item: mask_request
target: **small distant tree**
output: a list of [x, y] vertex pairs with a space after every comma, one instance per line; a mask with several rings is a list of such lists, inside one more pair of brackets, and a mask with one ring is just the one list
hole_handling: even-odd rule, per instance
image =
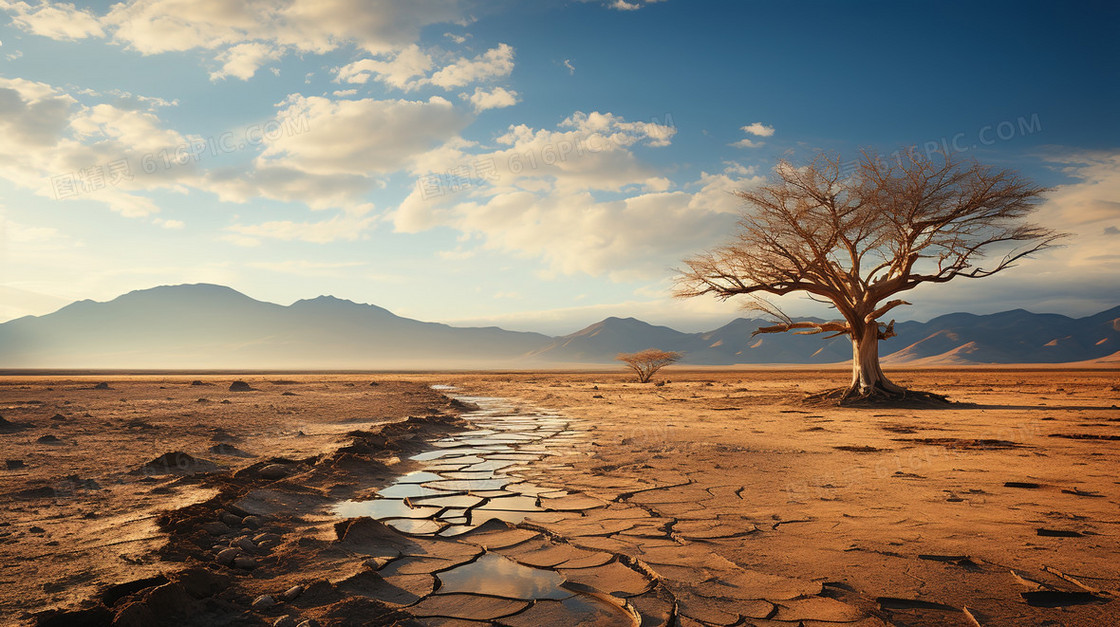
[[654, 374], [664, 367], [677, 361], [683, 356], [681, 352], [660, 350], [651, 348], [635, 353], [621, 353], [617, 355], [616, 359], [625, 363], [637, 376], [639, 383], [646, 383], [650, 381]]
[[[802, 334], [831, 333], [830, 337], [849, 336], [854, 351], [851, 384], [838, 394], [840, 400], [918, 396], [891, 382], [880, 368], [878, 342], [894, 335], [894, 322], [879, 322], [890, 311], [909, 302], [895, 297], [922, 284], [990, 276], [1012, 267], [1018, 260], [1051, 246], [1062, 234], [1024, 221], [1045, 190], [1014, 173], [943, 155], [928, 156], [910, 150], [889, 161], [865, 151], [851, 173], [842, 168], [840, 158], [822, 154], [801, 168], [783, 160], [778, 165], [769, 184], [736, 193], [746, 204], [734, 241], [685, 261], [688, 267], [680, 272], [677, 296], [688, 297], [710, 294], [724, 300], [741, 294], [753, 298], [753, 306], [775, 316], [775, 324], [758, 329], [754, 334], [793, 331]], [[833, 305], [842, 319], [826, 322], [794, 321], [758, 296], [798, 293]], [[981, 266], [983, 257], [995, 251], [1000, 256]]]

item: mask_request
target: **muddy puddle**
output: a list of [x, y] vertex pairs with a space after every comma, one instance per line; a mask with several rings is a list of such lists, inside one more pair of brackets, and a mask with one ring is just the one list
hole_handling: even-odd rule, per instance
[[[623, 566], [615, 555], [578, 549], [532, 530], [532, 523], [549, 523], [580, 514], [582, 509], [601, 505], [563, 490], [538, 486], [516, 476], [525, 465], [548, 463], [548, 458], [578, 447], [587, 437], [573, 420], [559, 414], [505, 399], [456, 395], [453, 387], [433, 386], [478, 409], [461, 414], [471, 427], [466, 431], [431, 442], [432, 449], [410, 457], [423, 468], [401, 476], [378, 491], [375, 499], [338, 502], [333, 511], [341, 518], [370, 517], [419, 542], [415, 554], [404, 553], [378, 571], [385, 580], [422, 573], [433, 577], [431, 593], [405, 609], [417, 616], [432, 619], [454, 618], [516, 624], [564, 624], [637, 625], [643, 618], [622, 596], [579, 582], [598, 579]], [[438, 558], [461, 544], [482, 547], [474, 555], [458, 551], [458, 559]], [[654, 583], [650, 581], [634, 594], [646, 592]], [[528, 522], [527, 529], [510, 528]], [[555, 559], [539, 559], [546, 554]]]

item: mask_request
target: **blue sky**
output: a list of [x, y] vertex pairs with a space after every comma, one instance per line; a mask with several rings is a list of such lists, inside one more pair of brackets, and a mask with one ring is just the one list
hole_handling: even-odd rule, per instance
[[[185, 282], [223, 283], [261, 300], [284, 303], [328, 293], [421, 319], [565, 333], [610, 315], [633, 316], [687, 330], [713, 329], [739, 314], [734, 303], [669, 298], [673, 269], [683, 257], [719, 244], [731, 232], [739, 206], [730, 192], [759, 184], [779, 158], [804, 159], [821, 149], [852, 156], [861, 146], [888, 153], [904, 146], [943, 146], [996, 166], [1013, 168], [1051, 188], [1037, 220], [1073, 233], [1070, 243], [992, 279], [916, 290], [901, 318], [925, 319], [949, 311], [993, 312], [1017, 307], [1083, 316], [1117, 304], [1120, 291], [1120, 129], [1115, 119], [1120, 81], [1120, 11], [1111, 3], [732, 2], [360, 0], [253, 2], [157, 0], [68, 4], [0, 1], [0, 320], [49, 312], [77, 298], [105, 300], [134, 289]], [[812, 302], [787, 298], [789, 312], [829, 315]]]

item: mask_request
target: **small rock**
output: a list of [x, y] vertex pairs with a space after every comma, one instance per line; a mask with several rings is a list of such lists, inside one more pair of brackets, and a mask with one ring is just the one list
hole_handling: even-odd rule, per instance
[[42, 528], [38, 526], [33, 526], [29, 528], [29, 533], [40, 534], [45, 533], [45, 529]]
[[243, 522], [242, 517], [236, 515], [228, 512], [223, 512], [220, 516], [221, 521], [226, 524], [232, 527], [240, 527]]
[[51, 420], [60, 421], [65, 421], [66, 417], [59, 413], [57, 413], [51, 417]]
[[209, 534], [217, 536], [223, 535], [230, 532], [231, 530], [229, 526], [222, 522], [214, 521], [201, 524], [201, 528]]
[[247, 552], [256, 552], [258, 547], [253, 541], [246, 537], [243, 537], [236, 541], [236, 546], [239, 547]]
[[251, 609], [260, 610], [267, 609], [276, 605], [276, 600], [270, 595], [260, 595], [251, 604]]
[[248, 383], [244, 381], [239, 380], [234, 382], [229, 386], [229, 391], [235, 392], [248, 391], [255, 391]]
[[285, 615], [279, 618], [273, 623], [273, 627], [296, 627], [297, 625], [295, 619], [290, 616]]
[[265, 553], [269, 552], [277, 546], [279, 545], [279, 542], [271, 541], [265, 541], [267, 542], [258, 543], [257, 546], [258, 550]]
[[394, 558], [382, 556], [368, 559], [363, 562], [366, 566], [375, 570], [379, 570], [393, 560]]
[[261, 533], [253, 537], [253, 541], [259, 544], [265, 542], [279, 542], [282, 538], [281, 536], [275, 533]]
[[233, 567], [245, 570], [251, 570], [257, 567], [257, 562], [254, 558], [247, 556], [238, 556], [233, 561]]
[[6, 468], [9, 470], [13, 470], [27, 467], [23, 460], [12, 459], [8, 459], [6, 462]]
[[97, 384], [92, 388], [95, 390], [107, 390], [111, 389], [108, 383], [104, 382], [102, 382]]
[[280, 595], [280, 599], [285, 602], [290, 602], [296, 599], [303, 593], [304, 589], [303, 585], [296, 585], [287, 590]]
[[228, 566], [234, 565], [235, 560], [241, 555], [241, 549], [231, 547], [222, 550], [217, 553], [216, 560], [219, 563]]
[[260, 476], [266, 479], [273, 479], [271, 480], [281, 479], [287, 477], [289, 473], [289, 469], [285, 466], [280, 464], [270, 464], [261, 468], [259, 472]]
[[244, 526], [253, 529], [257, 529], [262, 526], [264, 521], [261, 517], [255, 515], [246, 516], [241, 522]]

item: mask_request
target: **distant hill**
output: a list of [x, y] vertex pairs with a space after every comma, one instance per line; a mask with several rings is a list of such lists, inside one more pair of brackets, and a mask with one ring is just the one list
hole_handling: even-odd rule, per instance
[[[613, 364], [616, 353], [652, 348], [685, 352], [683, 363], [698, 365], [766, 364], [830, 364], [851, 359], [850, 341], [843, 337], [828, 340], [822, 335], [765, 334], [751, 337], [751, 333], [768, 321], [740, 318], [710, 332], [686, 333], [634, 319], [611, 317], [562, 338], [493, 327], [458, 327], [403, 318], [383, 308], [324, 296], [283, 306], [253, 299], [225, 286], [198, 284], [159, 287], [131, 292], [107, 302], [79, 301], [45, 316], [29, 316], [0, 324], [0, 368], [194, 368], [317, 369], [543, 367], [550, 365]], [[905, 321], [896, 325], [897, 337], [884, 341], [880, 348], [886, 364], [941, 365], [1040, 363], [1120, 364], [1120, 306], [1083, 319], [1017, 310], [988, 315], [950, 314], [922, 323]]]
[[199, 284], [160, 287], [128, 293], [108, 302], [79, 301], [46, 316], [20, 318], [0, 325], [0, 367], [254, 368], [393, 368], [505, 364], [551, 340], [547, 335], [508, 331], [497, 328], [459, 328], [400, 317], [380, 307], [324, 296], [284, 306], [258, 301], [225, 286]]
[[[1076, 319], [1054, 314], [1034, 314], [1021, 309], [983, 316], [960, 313], [945, 315], [925, 323], [905, 322], [895, 325], [897, 336], [882, 342], [880, 350], [885, 364], [942, 365], [1079, 362], [1104, 359], [1120, 350], [1120, 306], [1086, 318]], [[710, 365], [755, 364], [830, 364], [851, 359], [851, 343], [847, 337], [825, 339], [828, 335], [762, 334], [751, 337], [753, 330], [772, 323], [764, 320], [741, 318], [711, 332], [686, 334], [633, 319], [609, 318], [577, 332], [557, 339], [532, 355], [537, 360], [570, 363], [609, 363], [618, 352], [631, 352], [651, 347], [685, 352], [683, 363]]]

